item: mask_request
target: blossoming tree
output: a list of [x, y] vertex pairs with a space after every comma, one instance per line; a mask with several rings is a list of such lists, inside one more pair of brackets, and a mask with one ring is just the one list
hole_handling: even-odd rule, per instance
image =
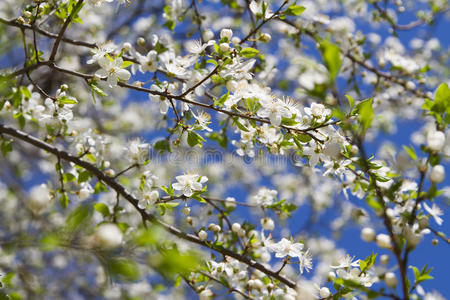
[[[449, 238], [440, 228], [449, 188], [445, 183], [445, 165], [450, 153], [450, 102], [448, 45], [432, 32], [441, 21], [449, 25], [449, 1], [325, 0], [312, 1], [188, 0], [147, 1], [141, 0], [4, 0], [0, 2], [0, 139], [2, 155], [0, 173], [0, 278], [2, 299], [102, 299], [186, 299], [190, 298], [283, 299], [443, 299], [440, 293], [422, 284], [432, 278], [431, 266], [417, 265], [411, 254], [423, 242], [448, 248]], [[360, 229], [362, 241], [369, 243], [373, 253], [367, 257], [355, 257], [352, 245], [341, 250], [332, 239], [345, 234], [348, 226]], [[393, 143], [388, 141], [398, 128], [407, 137]], [[413, 39], [402, 38], [404, 33], [413, 33]]]

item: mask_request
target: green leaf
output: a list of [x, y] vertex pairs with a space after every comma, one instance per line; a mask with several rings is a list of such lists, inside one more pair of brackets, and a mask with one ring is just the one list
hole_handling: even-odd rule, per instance
[[189, 145], [189, 146], [193, 147], [197, 145], [199, 145], [199, 147], [202, 147], [202, 142], [206, 141], [205, 140], [203, 137], [196, 133], [192, 131], [189, 131], [188, 134], [187, 141]]
[[89, 86], [90, 86], [93, 99], [94, 105], [96, 104], [95, 94], [100, 95], [98, 96], [105, 97], [109, 95], [103, 91], [103, 90], [98, 87], [96, 82], [95, 81], [91, 81], [89, 84]]
[[1, 150], [2, 154], [4, 157], [10, 152], [13, 150], [12, 145], [12, 140], [3, 140], [1, 144]]
[[214, 105], [218, 106], [219, 107], [223, 107], [223, 106], [225, 102], [228, 98], [230, 93], [229, 92], [228, 90], [227, 93], [226, 93], [223, 95], [218, 99], [214, 101]]
[[174, 189], [171, 187], [169, 187], [161, 186], [161, 189], [169, 195], [172, 196], [174, 195]]
[[301, 14], [305, 11], [306, 8], [304, 6], [296, 5], [295, 3], [291, 5], [284, 11], [285, 14], [293, 16], [297, 16]]
[[140, 278], [140, 274], [137, 263], [131, 260], [130, 260], [123, 258], [115, 258], [117, 259], [113, 259], [109, 260], [108, 264], [108, 268], [114, 277], [118, 277], [122, 280], [129, 281], [135, 281], [139, 279]]
[[98, 181], [94, 188], [94, 194], [97, 194], [101, 192], [107, 192], [108, 190], [106, 186], [100, 181]]
[[55, 233], [50, 233], [43, 236], [40, 241], [40, 248], [44, 251], [52, 251], [59, 247], [61, 244], [61, 240], [59, 235]]
[[60, 203], [62, 208], [65, 209], [68, 205], [68, 204], [70, 201], [68, 197], [67, 193], [62, 193], [61, 197], [60, 198]]
[[57, 99], [59, 103], [64, 104], [76, 104], [78, 103], [76, 99], [67, 97], [68, 96], [64, 96], [62, 97], [58, 97]]
[[306, 134], [299, 134], [295, 136], [299, 141], [303, 143], [307, 143], [307, 142], [311, 141], [312, 137], [310, 135]]
[[342, 61], [341, 62], [340, 50], [338, 46], [328, 41], [324, 40], [320, 43], [320, 50], [321, 50], [324, 61], [325, 64], [329, 72], [331, 81], [334, 81], [338, 74]]
[[241, 50], [240, 55], [246, 58], [251, 58], [257, 55], [260, 52], [257, 49], [249, 47], [248, 47]]
[[284, 118], [283, 116], [281, 123], [284, 125], [289, 126], [293, 126], [299, 124], [297, 123], [299, 122], [295, 121], [295, 117], [291, 118]]
[[80, 172], [79, 171], [78, 178], [78, 183], [81, 183], [89, 180], [92, 175], [89, 171], [85, 170]]
[[412, 160], [417, 160], [417, 154], [415, 152], [414, 148], [412, 146], [406, 147], [408, 146], [403, 145], [403, 148]]
[[349, 95], [345, 95], [345, 96], [347, 99], [349, 104], [350, 110], [351, 111], [352, 111], [355, 104], [355, 100], [350, 96]]
[[94, 209], [103, 215], [103, 217], [108, 217], [110, 215], [110, 211], [108, 206], [106, 204], [102, 203], [97, 203], [95, 204], [94, 205]]
[[358, 114], [358, 116], [359, 120], [364, 132], [369, 128], [373, 120], [374, 116], [373, 105], [372, 107], [373, 99], [371, 98], [361, 102], [356, 105], [355, 109]]
[[165, 139], [160, 141], [159, 141], [155, 143], [154, 148], [155, 150], [159, 150], [161, 152], [166, 152], [164, 151], [171, 152], [170, 143], [167, 139]]
[[434, 103], [435, 101], [436, 110], [433, 106], [433, 110], [435, 110], [440, 113], [444, 113], [450, 106], [450, 91], [449, 87], [446, 83], [442, 83], [437, 89], [435, 93]]
[[71, 173], [65, 173], [64, 172], [63, 177], [64, 182], [70, 182], [75, 180], [76, 179], [75, 175], [74, 175]]
[[249, 131], [243, 124], [238, 121], [238, 118], [234, 118], [236, 119], [233, 119], [233, 123], [241, 130], [246, 132], [250, 132]]
[[29, 98], [27, 99], [31, 98], [31, 93], [28, 89], [27, 87], [23, 86], [22, 87], [21, 85], [20, 90], [24, 97]]
[[67, 219], [66, 224], [69, 229], [69, 230], [74, 231], [76, 230], [87, 221], [91, 217], [92, 213], [91, 207], [87, 205], [81, 205], [72, 211], [69, 215]]
[[218, 64], [216, 60], [212, 59], [209, 59], [205, 62], [208, 63], [212, 64], [216, 66], [218, 65]]
[[366, 258], [366, 259], [362, 261], [362, 260], [359, 261], [360, 269], [362, 273], [367, 271], [374, 265], [376, 260], [377, 254], [372, 253], [371, 255]]
[[121, 67], [122, 68], [127, 68], [127, 67], [132, 65], [134, 63], [131, 61], [123, 61], [123, 63]]

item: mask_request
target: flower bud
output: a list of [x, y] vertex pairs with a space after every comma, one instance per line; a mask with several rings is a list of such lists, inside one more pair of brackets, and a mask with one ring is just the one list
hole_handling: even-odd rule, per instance
[[391, 239], [389, 235], [383, 234], [378, 234], [376, 237], [376, 242], [379, 247], [384, 248], [390, 248], [391, 246]]
[[98, 226], [94, 234], [94, 242], [96, 246], [107, 249], [113, 249], [119, 247], [122, 243], [123, 239], [123, 235], [121, 230], [116, 224], [112, 223], [103, 223]]
[[99, 75], [95, 74], [94, 74], [92, 78], [93, 81], [100, 81], [101, 79], [101, 77]]
[[387, 272], [384, 277], [384, 282], [385, 280], [386, 285], [392, 288], [395, 288], [398, 282], [398, 281], [394, 273], [392, 272]]
[[219, 225], [215, 225], [210, 229], [215, 233], [217, 233], [221, 231], [221, 227]]
[[213, 296], [213, 292], [211, 290], [207, 289], [206, 289], [201, 292], [200, 291], [199, 298], [201, 300], [208, 300], [212, 298]]
[[128, 52], [129, 51], [132, 49], [132, 45], [128, 42], [125, 42], [123, 45], [123, 50]]
[[245, 230], [241, 228], [237, 233], [239, 237], [244, 237], [246, 233], [246, 231]]
[[332, 271], [331, 270], [328, 274], [328, 280], [330, 281], [334, 281], [336, 278], [336, 274]]
[[431, 170], [430, 176], [430, 180], [434, 183], [441, 183], [445, 178], [445, 170], [443, 166], [441, 165], [435, 165]]
[[191, 210], [189, 207], [185, 206], [182, 210], [182, 213], [187, 216], [188, 215], [190, 214]]
[[410, 90], [414, 90], [416, 87], [415, 83], [411, 81], [408, 81], [406, 84], [406, 88]]
[[229, 208], [234, 208], [236, 207], [235, 200], [236, 202], [235, 198], [231, 197], [228, 197], [226, 198], [227, 202], [225, 204], [226, 207]]
[[105, 173], [107, 176], [114, 177], [115, 175], [115, 171], [112, 169], [107, 169], [106, 171], [105, 169]]
[[420, 217], [418, 220], [419, 227], [420, 229], [424, 229], [428, 227], [429, 225], [428, 217]]
[[219, 47], [222, 52], [226, 52], [230, 50], [230, 47], [228, 43], [221, 43], [219, 46]]
[[265, 251], [263, 252], [262, 252], [260, 257], [261, 261], [265, 262], [269, 262], [271, 258], [271, 256], [269, 252]]
[[143, 37], [139, 37], [137, 40], [137, 44], [140, 46], [144, 47], [146, 43], [146, 41]]
[[263, 228], [263, 229], [267, 230], [271, 230], [270, 231], [274, 229], [274, 221], [270, 218], [264, 218], [262, 219], [261, 220], [261, 224]]
[[89, 189], [85, 187], [81, 189], [80, 189], [78, 193], [79, 198], [82, 200], [83, 200], [89, 197], [91, 193]]
[[222, 29], [220, 33], [220, 37], [221, 39], [226, 38], [230, 41], [233, 34], [232, 30], [230, 29]]
[[445, 136], [443, 132], [439, 131], [432, 131], [427, 133], [427, 145], [431, 150], [436, 151], [440, 151], [443, 147], [445, 144]]
[[238, 37], [232, 37], [231, 42], [236, 45], [237, 43], [238, 45], [241, 41], [242, 40]]
[[207, 234], [204, 230], [200, 230], [202, 231], [198, 232], [198, 234], [197, 234], [200, 240], [205, 241], [207, 238]]
[[380, 263], [386, 265], [389, 261], [389, 255], [385, 254], [384, 254], [380, 256]]
[[203, 38], [205, 42], [207, 42], [212, 39], [214, 38], [214, 33], [210, 30], [206, 30], [204, 31], [203, 32]]
[[272, 38], [270, 34], [266, 33], [264, 33], [259, 37], [260, 41], [261, 41], [265, 43], [266, 43], [270, 42], [271, 38]]
[[375, 240], [375, 238], [376, 234], [374, 229], [369, 227], [366, 227], [362, 229], [361, 234], [361, 239], [366, 242], [371, 242]]
[[331, 294], [330, 290], [326, 287], [322, 287], [319, 292], [321, 298], [328, 298]]
[[232, 226], [232, 231], [236, 233], [238, 233], [241, 229], [241, 225], [238, 223], [233, 223]]
[[25, 10], [24, 15], [26, 18], [31, 18], [32, 17], [32, 13], [30, 11], [26, 11]]
[[189, 217], [186, 217], [186, 222], [191, 225], [193, 224], [193, 220], [191, 216], [187, 216]]

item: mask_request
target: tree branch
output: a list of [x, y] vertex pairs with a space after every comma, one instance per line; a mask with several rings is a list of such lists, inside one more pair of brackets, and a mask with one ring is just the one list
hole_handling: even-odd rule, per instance
[[141, 215], [144, 224], [148, 221], [154, 225], [158, 226], [179, 238], [207, 248], [238, 260], [245, 264], [262, 272], [269, 276], [274, 278], [292, 288], [296, 288], [296, 283], [270, 269], [250, 258], [232, 251], [201, 240], [196, 236], [192, 234], [186, 233], [177, 228], [158, 219], [138, 206], [139, 200], [131, 194], [120, 184], [113, 178], [108, 176], [91, 163], [84, 161], [73, 155], [65, 151], [57, 149], [56, 147], [40, 140], [26, 133], [6, 125], [0, 124], [0, 133], [9, 135], [17, 139], [21, 140], [38, 148], [44, 150], [53, 154], [59, 158], [75, 164], [90, 172], [96, 177], [101, 180], [135, 207], [136, 211]]

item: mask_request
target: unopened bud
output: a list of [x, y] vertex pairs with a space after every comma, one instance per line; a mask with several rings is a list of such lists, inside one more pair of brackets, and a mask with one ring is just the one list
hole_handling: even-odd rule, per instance
[[137, 40], [137, 44], [142, 47], [144, 47], [146, 45], [146, 41], [143, 37], [139, 37]]
[[131, 50], [132, 49], [132, 45], [129, 43], [127, 42], [123, 44], [123, 50], [127, 52]]

